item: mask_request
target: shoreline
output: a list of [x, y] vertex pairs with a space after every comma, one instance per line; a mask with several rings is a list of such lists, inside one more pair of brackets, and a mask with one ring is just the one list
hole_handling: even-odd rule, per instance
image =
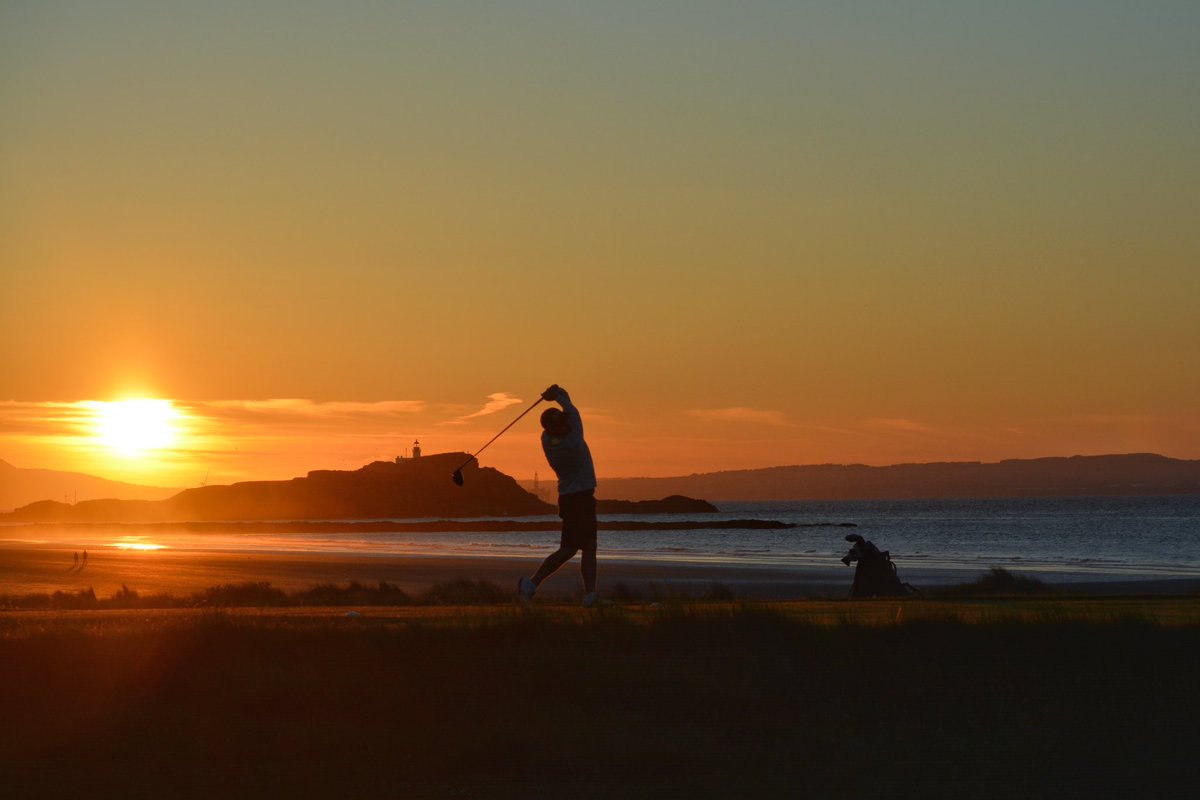
[[[0, 530], [7, 534], [36, 532], [77, 531], [90, 533], [113, 532], [149, 534], [179, 534], [332, 533], [457, 533], [558, 531], [561, 527], [560, 518], [433, 519], [423, 520], [306, 520], [285, 521], [271, 520], [170, 522], [69, 522], [58, 521], [6, 524], [0, 524]], [[783, 530], [817, 528], [857, 528], [856, 523], [789, 523], [773, 520], [751, 519], [681, 520], [662, 521], [600, 518], [597, 526], [599, 531], [760, 530]]]
[[[413, 594], [456, 579], [488, 582], [507, 588], [535, 570], [542, 556], [458, 555], [379, 555], [181, 550], [126, 550], [98, 545], [90, 550], [87, 567], [73, 567], [73, 549], [56, 544], [37, 544], [0, 540], [0, 595], [16, 596], [94, 590], [97, 597], [108, 598], [125, 587], [145, 595], [166, 593], [181, 599], [215, 586], [263, 581], [288, 592], [321, 584], [388, 583]], [[613, 596], [698, 596], [717, 588], [749, 600], [834, 599], [846, 597], [854, 570], [840, 566], [776, 566], [646, 561], [606, 558], [601, 552], [599, 567], [600, 594]], [[1037, 577], [1057, 593], [1077, 595], [1185, 595], [1200, 592], [1200, 577], [1103, 576], [1065, 572]], [[930, 593], [980, 578], [988, 569], [937, 569], [900, 565], [901, 579]], [[567, 564], [544, 583], [538, 597], [576, 597], [582, 592], [577, 558]]]

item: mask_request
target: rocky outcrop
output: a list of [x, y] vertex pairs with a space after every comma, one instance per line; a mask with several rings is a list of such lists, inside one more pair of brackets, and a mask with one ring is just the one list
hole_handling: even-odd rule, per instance
[[163, 501], [94, 500], [71, 505], [47, 501], [32, 504], [0, 517], [2, 522], [175, 522], [198, 521], [380, 519], [437, 517], [522, 516], [555, 513], [556, 509], [518, 486], [515, 480], [493, 468], [481, 468], [473, 461], [463, 469], [464, 486], [456, 486], [450, 476], [469, 456], [465, 453], [444, 453], [396, 462], [375, 462], [354, 471], [321, 470], [287, 481], [257, 481], [187, 489]]

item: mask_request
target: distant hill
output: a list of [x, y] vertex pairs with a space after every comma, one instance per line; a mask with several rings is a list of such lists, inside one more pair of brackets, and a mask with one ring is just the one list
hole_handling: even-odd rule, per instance
[[260, 481], [208, 486], [184, 490], [165, 500], [151, 501], [98, 499], [69, 504], [53, 501], [37, 502], [0, 516], [0, 522], [179, 522], [196, 521], [376, 519], [438, 517], [515, 516], [555, 513], [555, 507], [543, 502], [519, 487], [514, 479], [494, 469], [479, 467], [476, 461], [463, 469], [464, 486], [459, 487], [450, 479], [454, 471], [469, 457], [466, 453], [442, 453], [396, 462], [374, 462], [354, 471], [321, 470], [287, 481]]
[[39, 500], [85, 501], [103, 498], [115, 498], [131, 500], [161, 500], [179, 492], [179, 488], [162, 488], [125, 483], [79, 473], [16, 467], [0, 459], [0, 512], [11, 510]]
[[675, 495], [658, 500], [652, 499], [637, 501], [610, 499], [597, 499], [597, 512], [601, 514], [672, 514], [719, 513], [719, 508], [704, 500]]
[[716, 501], [957, 498], [1183, 494], [1200, 493], [1200, 461], [1174, 459], [1152, 454], [1081, 456], [993, 462], [950, 462], [888, 466], [840, 465], [784, 466], [750, 470], [718, 472], [666, 478], [627, 478], [601, 479], [597, 497], [631, 500], [651, 499], [673, 494], [707, 498]]

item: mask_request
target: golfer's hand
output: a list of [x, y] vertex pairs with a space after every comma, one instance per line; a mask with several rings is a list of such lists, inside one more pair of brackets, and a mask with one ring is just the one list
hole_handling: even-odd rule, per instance
[[541, 396], [543, 400], [550, 401], [556, 401], [561, 390], [557, 384], [552, 385], [543, 392]]

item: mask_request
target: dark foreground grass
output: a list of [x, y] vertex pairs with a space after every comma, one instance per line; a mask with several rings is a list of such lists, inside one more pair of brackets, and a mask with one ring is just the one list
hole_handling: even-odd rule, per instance
[[365, 584], [358, 581], [342, 584], [324, 583], [288, 592], [264, 580], [217, 585], [183, 598], [168, 594], [143, 594], [125, 585], [109, 598], [99, 597], [92, 588], [69, 592], [39, 593], [19, 595], [0, 594], [0, 610], [105, 610], [120, 609], [312, 607], [348, 606], [364, 607], [422, 605], [490, 605], [510, 603], [515, 599], [515, 591], [487, 581], [459, 577], [430, 586], [418, 594], [410, 594], [394, 584], [383, 581]]
[[[364, 584], [355, 580], [346, 585], [318, 584], [299, 591], [287, 592], [265, 581], [255, 581], [213, 586], [187, 597], [179, 597], [169, 594], [143, 594], [125, 585], [110, 598], [98, 597], [92, 588], [68, 592], [40, 593], [20, 595], [0, 595], [0, 609], [41, 610], [67, 610], [252, 607], [357, 605], [362, 606], [394, 606], [425, 602], [436, 602], [439, 597], [464, 586], [476, 588], [475, 595], [480, 595], [477, 583], [490, 588], [493, 594], [500, 594], [499, 588], [465, 579], [456, 580], [432, 587], [423, 596], [413, 597], [395, 585], [382, 581], [375, 584]], [[504, 599], [511, 599], [511, 593], [504, 593]]]
[[619, 611], [601, 614], [485, 611], [486, 624], [348, 624], [342, 619], [300, 628], [218, 612], [197, 613], [179, 624], [141, 629], [132, 624], [96, 635], [70, 629], [0, 640], [0, 774], [8, 797], [695, 797], [1134, 797], [1195, 788], [1200, 695], [1192, 668], [1200, 635], [1195, 624], [1165, 626], [1134, 620], [1105, 623], [916, 621], [882, 626], [808, 624], [765, 607], [739, 606], [722, 613], [695, 613], [682, 606], [641, 619]]

